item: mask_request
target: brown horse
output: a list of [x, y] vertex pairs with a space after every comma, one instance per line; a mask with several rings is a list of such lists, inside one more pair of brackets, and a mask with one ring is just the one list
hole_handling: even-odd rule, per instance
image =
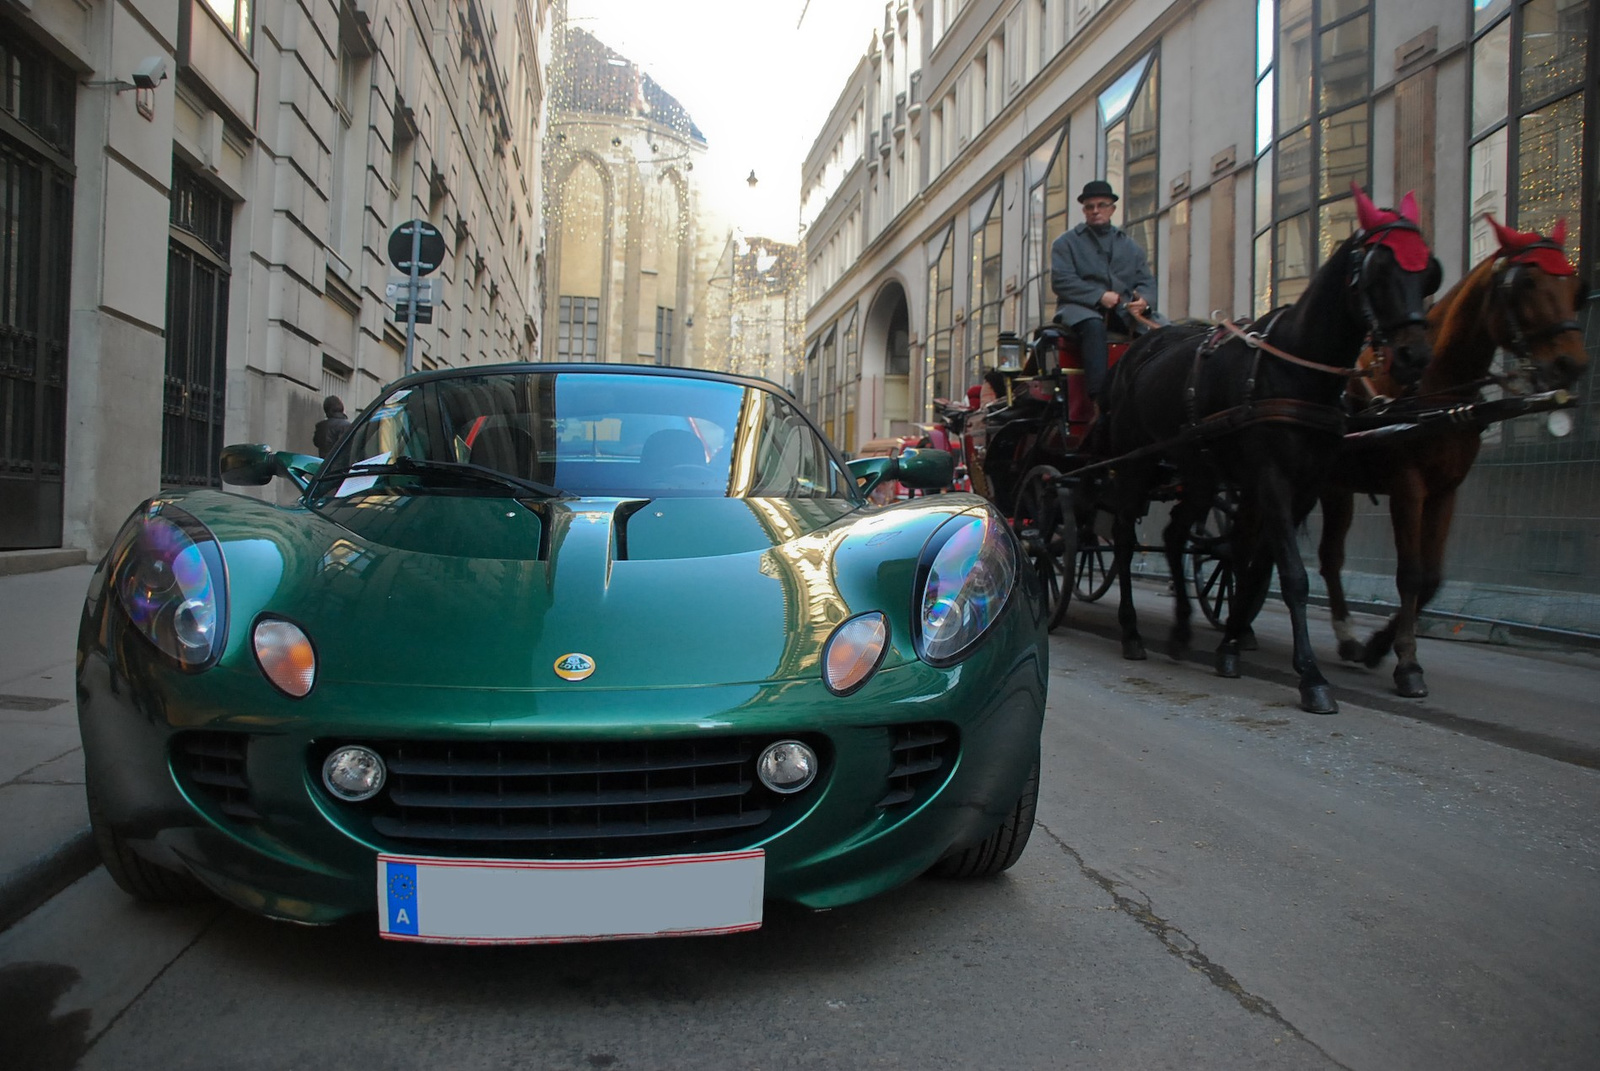
[[[1437, 591], [1458, 488], [1479, 455], [1481, 424], [1449, 423], [1406, 441], [1378, 439], [1370, 444], [1346, 445], [1320, 498], [1324, 522], [1318, 555], [1342, 658], [1376, 667], [1392, 647], [1399, 661], [1393, 675], [1398, 694], [1409, 697], [1427, 696], [1428, 690], [1416, 654], [1416, 617]], [[1507, 385], [1522, 390], [1567, 389], [1575, 383], [1588, 362], [1576, 316], [1587, 291], [1563, 253], [1564, 220], [1547, 236], [1508, 230], [1490, 217], [1501, 247], [1452, 288], [1428, 312], [1428, 332], [1434, 355], [1414, 389], [1401, 397], [1397, 411], [1431, 409], [1478, 401], [1480, 388], [1493, 380], [1490, 370], [1497, 348], [1504, 348], [1518, 364]], [[1340, 576], [1355, 492], [1388, 495], [1397, 559], [1398, 611], [1364, 645], [1354, 638]], [[1402, 394], [1397, 384], [1381, 372], [1372, 379], [1371, 391], [1379, 396]]]

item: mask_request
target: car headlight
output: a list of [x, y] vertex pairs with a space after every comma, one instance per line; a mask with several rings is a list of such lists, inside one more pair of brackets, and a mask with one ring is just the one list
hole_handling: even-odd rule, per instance
[[915, 637], [918, 657], [934, 666], [950, 666], [965, 657], [1002, 613], [1015, 582], [1017, 567], [1016, 551], [1002, 522], [989, 510], [961, 514], [942, 525], [925, 548], [918, 572]]
[[169, 505], [150, 508], [131, 519], [118, 538], [113, 588], [132, 625], [178, 668], [193, 672], [210, 667], [222, 653], [226, 637], [226, 584], [220, 547], [211, 532], [190, 514]]

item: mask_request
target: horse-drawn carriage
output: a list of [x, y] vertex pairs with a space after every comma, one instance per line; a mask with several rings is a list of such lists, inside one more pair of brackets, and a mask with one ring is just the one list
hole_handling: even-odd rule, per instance
[[[1052, 627], [1063, 620], [1072, 595], [1097, 600], [1120, 578], [1123, 657], [1144, 658], [1127, 574], [1134, 551], [1163, 550], [1174, 582], [1175, 618], [1168, 648], [1175, 653], [1189, 641], [1190, 585], [1206, 619], [1225, 630], [1215, 661], [1221, 675], [1234, 677], [1275, 568], [1290, 612], [1303, 709], [1328, 714], [1338, 709], [1312, 652], [1306, 625], [1307, 578], [1294, 533], [1321, 497], [1325, 517], [1322, 558], [1343, 657], [1374, 665], [1392, 648], [1400, 658], [1394, 679], [1402, 695], [1426, 695], [1415, 659], [1414, 616], [1436, 589], [1449, 510], [1426, 531], [1402, 531], [1402, 512], [1416, 513], [1420, 529], [1428, 506], [1409, 503], [1407, 488], [1356, 475], [1377, 466], [1403, 470], [1417, 441], [1442, 454], [1453, 429], [1471, 441], [1439, 495], [1452, 495], [1476, 453], [1476, 432], [1496, 420], [1571, 404], [1565, 392], [1583, 361], [1568, 296], [1541, 314], [1517, 288], [1535, 263], [1505, 244], [1501, 264], [1483, 266], [1454, 290], [1471, 289], [1459, 329], [1475, 346], [1440, 333], [1450, 294], [1426, 318], [1424, 299], [1439, 285], [1439, 268], [1415, 226], [1416, 208], [1409, 195], [1398, 212], [1378, 209], [1357, 192], [1362, 228], [1328, 258], [1298, 302], [1251, 323], [1180, 323], [1164, 329], [1112, 376], [1110, 415], [1086, 441], [1092, 412], [1072, 337], [1054, 326], [1035, 331], [1028, 363], [992, 374], [995, 402], [965, 415], [962, 436], [970, 484], [1008, 517], [1048, 591]], [[1338, 578], [1351, 488], [1389, 494], [1401, 504], [1395, 513], [1402, 611], [1363, 647], [1350, 637]], [[1497, 343], [1513, 353], [1548, 389], [1485, 402], [1476, 395]], [[1155, 501], [1172, 503], [1159, 546], [1141, 546], [1134, 527]], [[1375, 383], [1404, 399], [1356, 407], [1354, 383]], [[1129, 354], [1125, 340], [1110, 347], [1113, 367]], [[1487, 309], [1485, 294], [1522, 312]], [[1539, 280], [1562, 274], [1552, 258]], [[1443, 352], [1435, 359], [1430, 338], [1438, 335]], [[1559, 251], [1560, 236], [1538, 248]]]

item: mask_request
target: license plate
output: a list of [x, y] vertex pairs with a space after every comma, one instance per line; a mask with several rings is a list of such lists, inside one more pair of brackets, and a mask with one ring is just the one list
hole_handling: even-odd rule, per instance
[[758, 929], [762, 922], [765, 852], [758, 849], [730, 853], [591, 861], [538, 861], [432, 858], [379, 854], [377, 868], [377, 896], [381, 935], [384, 939], [459, 944], [523, 944], [729, 933]]

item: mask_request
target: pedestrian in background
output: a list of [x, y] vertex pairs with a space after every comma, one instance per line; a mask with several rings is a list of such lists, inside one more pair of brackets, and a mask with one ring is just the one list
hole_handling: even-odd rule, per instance
[[345, 412], [343, 401], [337, 396], [329, 395], [324, 399], [323, 406], [325, 418], [316, 424], [313, 435], [313, 444], [320, 457], [326, 458], [347, 432], [351, 423]]

